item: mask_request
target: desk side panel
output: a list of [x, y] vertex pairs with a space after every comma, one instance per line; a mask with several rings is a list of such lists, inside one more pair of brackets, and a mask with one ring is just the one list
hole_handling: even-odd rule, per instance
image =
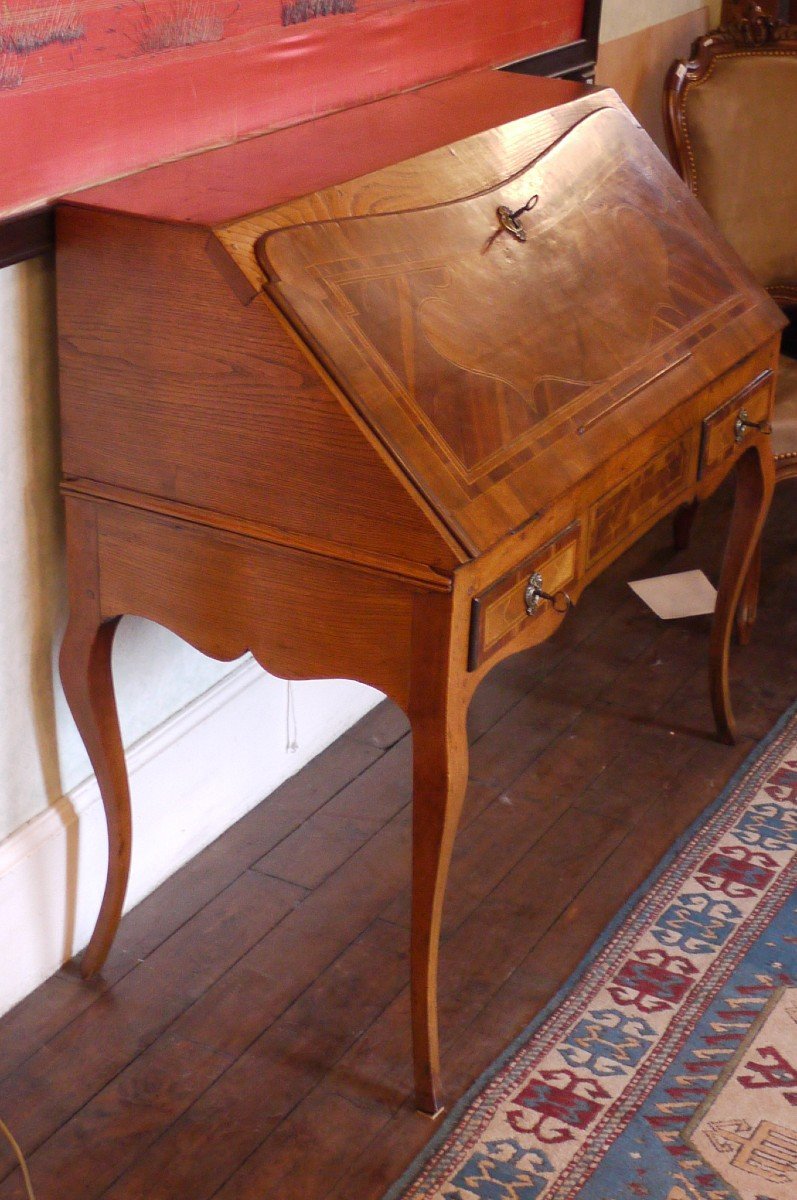
[[216, 513], [263, 526], [300, 545], [307, 541], [336, 555], [419, 563], [444, 573], [464, 557], [362, 427], [326, 385], [301, 350], [262, 302], [242, 303], [207, 254], [208, 232], [200, 228], [167, 224], [67, 206], [58, 215], [58, 287], [64, 475], [90, 491], [103, 486], [126, 489], [142, 504], [160, 499]]
[[101, 610], [106, 618], [122, 613], [141, 616], [169, 628], [207, 655], [229, 661], [250, 650], [265, 669], [286, 679], [349, 678], [375, 686], [405, 708], [408, 701], [413, 605], [419, 590], [413, 584], [319, 556], [110, 504], [96, 503]]

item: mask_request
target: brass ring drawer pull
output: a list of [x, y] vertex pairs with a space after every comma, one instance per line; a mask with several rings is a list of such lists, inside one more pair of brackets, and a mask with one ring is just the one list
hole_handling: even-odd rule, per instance
[[772, 426], [770, 422], [763, 420], [756, 422], [750, 420], [749, 415], [746, 409], [742, 409], [737, 418], [734, 427], [735, 440], [737, 443], [742, 441], [748, 429], [756, 429], [767, 435], [772, 434]]
[[560, 590], [552, 594], [543, 590], [543, 579], [541, 573], [536, 572], [530, 576], [526, 586], [524, 596], [526, 610], [529, 615], [535, 615], [542, 601], [550, 602], [555, 612], [563, 615], [572, 605], [572, 601], [569, 595], [564, 591]]

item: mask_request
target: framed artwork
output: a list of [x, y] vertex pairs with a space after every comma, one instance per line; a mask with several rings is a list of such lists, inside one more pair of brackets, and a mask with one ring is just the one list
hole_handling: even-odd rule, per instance
[[0, 139], [4, 162], [0, 192], [0, 263], [37, 252], [49, 237], [46, 205], [60, 195], [158, 163], [466, 71], [509, 64], [583, 41], [587, 4], [579, 0], [419, 0], [27, 0], [0, 0]]
[[600, 26], [602, 0], [586, 0], [582, 7], [582, 25], [579, 37], [572, 42], [552, 47], [511, 65], [509, 69], [524, 73], [581, 80], [587, 82], [594, 82]]

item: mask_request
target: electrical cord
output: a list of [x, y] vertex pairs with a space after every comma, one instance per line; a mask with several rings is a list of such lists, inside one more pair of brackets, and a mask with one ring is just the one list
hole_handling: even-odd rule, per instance
[[35, 1200], [32, 1184], [29, 1172], [24, 1156], [20, 1147], [9, 1129], [0, 1117], [0, 1131], [8, 1141], [14, 1152], [19, 1164], [25, 1186], [27, 1196], [27, 1200]]

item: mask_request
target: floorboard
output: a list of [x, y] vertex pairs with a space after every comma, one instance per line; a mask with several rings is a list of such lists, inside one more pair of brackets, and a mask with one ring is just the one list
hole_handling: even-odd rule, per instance
[[[102, 979], [85, 985], [69, 964], [0, 1022], [0, 1110], [27, 1154], [39, 1200], [377, 1200], [431, 1135], [434, 1125], [410, 1105], [407, 952], [411, 745], [405, 716], [386, 702], [126, 916]], [[712, 799], [797, 693], [797, 508], [794, 487], [779, 488], [766, 537], [762, 606], [752, 643], [733, 652], [732, 679], [742, 739], [735, 748], [714, 741], [706, 686], [707, 618], [660, 623], [627, 588], [628, 579], [701, 565], [715, 580], [729, 504], [727, 491], [700, 510], [690, 550], [673, 556], [667, 523], [654, 529], [585, 594], [577, 609], [547, 644], [501, 665], [480, 687], [469, 713], [470, 781], [444, 916], [440, 1000], [445, 1075], [451, 1095], [461, 1094], [562, 986], [601, 931], [679, 835]], [[0, 1149], [0, 1200], [17, 1200], [21, 1185], [9, 1154]]]

